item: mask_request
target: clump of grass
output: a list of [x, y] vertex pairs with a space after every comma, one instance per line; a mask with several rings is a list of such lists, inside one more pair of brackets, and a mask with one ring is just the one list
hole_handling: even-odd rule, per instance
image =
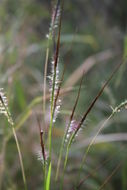
[[[64, 81], [65, 65], [63, 71], [61, 78], [59, 75], [60, 47], [61, 31], [62, 23], [63, 5], [63, 1], [58, 0], [55, 7], [54, 5], [48, 36], [47, 34], [47, 45], [45, 62], [44, 75], [43, 101], [43, 116], [44, 124], [45, 126], [46, 106], [47, 106], [46, 102], [47, 93], [46, 95], [47, 89], [47, 76], [50, 80], [50, 96], [49, 100], [50, 108], [50, 120], [47, 132], [44, 125], [42, 129], [41, 122], [37, 116], [37, 122], [39, 130], [40, 142], [40, 147], [41, 149], [38, 154], [38, 160], [40, 160], [42, 164], [43, 176], [43, 190], [49, 190], [52, 188], [50, 187], [53, 167], [53, 159], [52, 154], [53, 150], [52, 146], [53, 142], [52, 132], [54, 127], [56, 123], [56, 119], [60, 110], [61, 103], [60, 94], [62, 87], [63, 79]], [[113, 77], [116, 74], [123, 63], [123, 61], [118, 65], [116, 67], [107, 80], [93, 99], [87, 109], [82, 115], [81, 119], [75, 121], [75, 115], [76, 109], [80, 99], [80, 95], [83, 84], [84, 71], [83, 73], [78, 90], [77, 96], [76, 98], [68, 119], [68, 123], [65, 127], [59, 152], [58, 161], [56, 169], [55, 182], [57, 182], [60, 178], [60, 189], [63, 189], [64, 176], [67, 166], [69, 154], [70, 149], [72, 144], [82, 127], [88, 116], [92, 110], [94, 106]], [[0, 92], [0, 113], [6, 116], [11, 126], [16, 143], [20, 160], [20, 162], [25, 189], [27, 189], [26, 180], [23, 163], [21, 152], [18, 141], [15, 129], [15, 125], [12, 118], [8, 107], [7, 100], [1, 89]], [[116, 108], [112, 108], [112, 112], [111, 114], [98, 131], [90, 143], [85, 153], [81, 164], [80, 169], [81, 170], [85, 162], [86, 157], [97, 136], [103, 128], [106, 123], [117, 113], [123, 108], [127, 106], [127, 100], [118, 105]], [[42, 97], [38, 98], [40, 99], [35, 99], [30, 105], [27, 109], [28, 116], [31, 109], [36, 103], [41, 103]], [[101, 189], [118, 169], [121, 165], [118, 165], [100, 188]], [[51, 73], [49, 77], [47, 75], [47, 68], [50, 60], [52, 60], [50, 64], [51, 66]], [[78, 188], [83, 184], [84, 180], [83, 180], [76, 186]], [[63, 154], [65, 156], [62, 163], [62, 158]], [[60, 168], [62, 164], [62, 168], [60, 173]], [[80, 170], [79, 172], [79, 181], [80, 179]], [[48, 150], [48, 156], [46, 155]]]

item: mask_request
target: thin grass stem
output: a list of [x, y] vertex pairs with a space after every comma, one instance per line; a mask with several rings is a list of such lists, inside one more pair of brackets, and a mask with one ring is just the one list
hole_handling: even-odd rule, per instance
[[25, 190], [27, 190], [27, 185], [26, 180], [24, 167], [23, 162], [22, 156], [19, 144], [18, 140], [15, 129], [16, 128], [12, 127], [13, 134], [15, 139], [16, 144], [19, 156], [20, 162], [22, 173], [23, 180], [24, 184]]
[[60, 165], [61, 161], [62, 155], [63, 150], [66, 137], [69, 129], [74, 116], [74, 115], [77, 105], [79, 98], [82, 85], [83, 79], [83, 74], [82, 76], [79, 88], [78, 93], [74, 106], [72, 110], [72, 112], [69, 119], [69, 122], [65, 131], [62, 141], [60, 149], [58, 161], [56, 173], [55, 180], [59, 179], [58, 178]]

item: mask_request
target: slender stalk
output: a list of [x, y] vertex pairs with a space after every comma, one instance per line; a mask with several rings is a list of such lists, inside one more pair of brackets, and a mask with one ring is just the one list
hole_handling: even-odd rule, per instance
[[[62, 156], [64, 145], [67, 132], [67, 130], [66, 130], [63, 137], [60, 149], [58, 161], [56, 173], [55, 180], [59, 179], [58, 178], [60, 166]], [[68, 125], [69, 127], [70, 125], [70, 121]]]
[[23, 162], [22, 156], [19, 144], [18, 139], [16, 134], [15, 129], [16, 128], [12, 127], [13, 134], [15, 139], [16, 144], [19, 156], [20, 162], [22, 173], [23, 180], [24, 184], [25, 190], [27, 190], [27, 185], [26, 180], [24, 167]]
[[69, 142], [67, 145], [65, 157], [64, 164], [63, 172], [62, 177], [61, 184], [61, 188], [60, 189], [62, 190], [63, 188], [63, 186], [64, 176], [67, 164], [69, 152], [71, 144], [71, 139], [70, 137]]
[[83, 74], [82, 76], [79, 88], [77, 97], [73, 108], [72, 111], [71, 116], [70, 114], [69, 122], [65, 131], [62, 141], [60, 149], [58, 161], [56, 173], [55, 180], [59, 179], [58, 178], [60, 165], [61, 161], [62, 155], [63, 150], [66, 137], [69, 129], [74, 116], [74, 115], [77, 105], [79, 98], [82, 85], [83, 79]]

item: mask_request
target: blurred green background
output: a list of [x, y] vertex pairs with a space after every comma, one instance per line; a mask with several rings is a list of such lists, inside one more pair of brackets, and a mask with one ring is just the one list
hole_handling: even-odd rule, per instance
[[[42, 105], [43, 85], [43, 78], [46, 48], [47, 41], [46, 36], [49, 30], [52, 8], [54, 1], [38, 0], [0, 0], [0, 87], [4, 89], [8, 98], [10, 110], [14, 119], [21, 148], [27, 179], [28, 189], [37, 190], [43, 189], [43, 185], [42, 164], [37, 159], [37, 153], [40, 148], [39, 139], [39, 133], [36, 118], [36, 113], [42, 120], [43, 127]], [[65, 1], [63, 14], [59, 69], [62, 71], [64, 63], [67, 65], [62, 88], [74, 86], [74, 90], [69, 92], [62, 97], [62, 102], [61, 111], [57, 120], [55, 129], [53, 131], [53, 150], [54, 165], [53, 176], [55, 175], [57, 161], [60, 144], [64, 129], [71, 110], [75, 101], [80, 78], [84, 69], [87, 72], [84, 78], [83, 87], [76, 112], [76, 117], [78, 121], [86, 109], [114, 68], [127, 54], [127, 0], [105, 0], [101, 1], [97, 0], [74, 0], [72, 1]], [[101, 169], [96, 171], [95, 174], [90, 176], [82, 186], [81, 189], [96, 190], [104, 183], [106, 177], [110, 175], [115, 167], [121, 162], [121, 166], [118, 171], [103, 188], [107, 190], [127, 190], [127, 152], [126, 148], [127, 132], [126, 126], [127, 122], [127, 113], [126, 108], [112, 118], [104, 128], [101, 135], [96, 139], [102, 138], [102, 142], [93, 144], [88, 155], [84, 169], [81, 175], [81, 179], [85, 176], [106, 159], [113, 157]], [[65, 182], [64, 189], [72, 188], [75, 184], [75, 179], [78, 175], [78, 169], [84, 153], [88, 144], [89, 138], [94, 136], [98, 129], [106, 118], [111, 114], [111, 110], [110, 106], [115, 107], [127, 98], [127, 89], [126, 85], [127, 77], [127, 71], [126, 64], [124, 64], [108, 86], [90, 114], [83, 128], [71, 149], [68, 165], [65, 177]], [[23, 185], [17, 150], [13, 136], [9, 138], [8, 142], [5, 142], [5, 138], [10, 134], [11, 130], [5, 118], [1, 114], [0, 123], [0, 186], [1, 190], [23, 190]], [[55, 183], [52, 176], [52, 189], [59, 189], [59, 182]], [[48, 114], [49, 100], [47, 102], [47, 114], [46, 122], [49, 122]], [[51, 67], [49, 62], [48, 69], [49, 76]], [[48, 80], [47, 87], [49, 87]]]

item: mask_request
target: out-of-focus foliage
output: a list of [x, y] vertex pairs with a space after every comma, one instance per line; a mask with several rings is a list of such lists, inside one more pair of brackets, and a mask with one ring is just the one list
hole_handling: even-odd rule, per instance
[[[4, 88], [9, 101], [9, 105], [15, 125], [18, 130], [18, 136], [22, 152], [28, 185], [28, 189], [37, 190], [42, 189], [43, 178], [42, 173], [41, 163], [37, 161], [37, 153], [39, 149], [39, 133], [36, 118], [36, 114], [42, 119], [42, 111], [43, 78], [47, 40], [46, 35], [49, 30], [53, 1], [39, 0], [0, 0], [0, 88]], [[67, 65], [65, 73], [64, 84], [68, 85], [67, 82], [73, 72], [79, 68], [87, 59], [87, 67], [93, 61], [95, 63], [86, 74], [84, 81], [85, 88], [83, 88], [76, 113], [76, 118], [80, 118], [92, 99], [96, 94], [113, 69], [127, 54], [127, 1], [123, 0], [106, 0], [102, 1], [90, 0], [75, 0], [71, 1], [65, 1], [63, 10], [60, 62], [59, 67], [62, 71], [64, 62]], [[65, 185], [64, 189], [72, 188], [75, 183], [75, 176], [78, 175], [78, 169], [85, 150], [88, 143], [83, 139], [89, 139], [89, 137], [94, 136], [98, 128], [111, 113], [110, 105], [114, 107], [127, 98], [126, 82], [127, 80], [127, 71], [126, 64], [123, 65], [118, 74], [116, 74], [111, 83], [105, 90], [103, 95], [96, 104], [87, 121], [84, 128], [76, 140], [75, 144], [72, 148], [69, 157], [68, 167], [65, 177]], [[92, 176], [88, 179], [81, 189], [99, 189], [108, 175], [110, 175], [115, 166], [120, 162], [122, 163], [118, 173], [111, 178], [104, 189], [112, 190], [127, 189], [127, 165], [126, 160], [127, 158], [126, 145], [122, 138], [118, 141], [113, 139], [115, 142], [100, 143], [92, 146], [82, 173], [81, 174], [81, 179], [90, 172], [106, 158], [112, 157], [113, 158]], [[23, 185], [17, 151], [13, 137], [9, 136], [11, 131], [5, 118], [0, 115], [0, 188], [3, 190], [11, 189], [12, 190], [23, 190]], [[67, 119], [73, 106], [77, 92], [77, 89], [62, 97], [63, 102], [61, 113], [57, 121], [57, 128], [53, 129], [54, 140], [53, 145], [54, 167], [56, 167], [59, 147]], [[126, 122], [127, 124], [127, 111], [123, 110], [110, 120], [102, 132], [103, 135], [108, 134], [110, 135], [115, 133], [127, 135]], [[76, 75], [75, 75], [75, 90], [79, 82]], [[53, 182], [53, 189], [58, 189], [58, 183]], [[48, 74], [50, 74], [50, 62], [48, 68]], [[48, 126], [48, 110], [46, 121]], [[47, 110], [49, 105], [49, 99], [47, 102]], [[99, 58], [95, 62], [97, 54]], [[10, 139], [5, 143], [6, 138]], [[53, 175], [56, 173], [54, 168]]]

